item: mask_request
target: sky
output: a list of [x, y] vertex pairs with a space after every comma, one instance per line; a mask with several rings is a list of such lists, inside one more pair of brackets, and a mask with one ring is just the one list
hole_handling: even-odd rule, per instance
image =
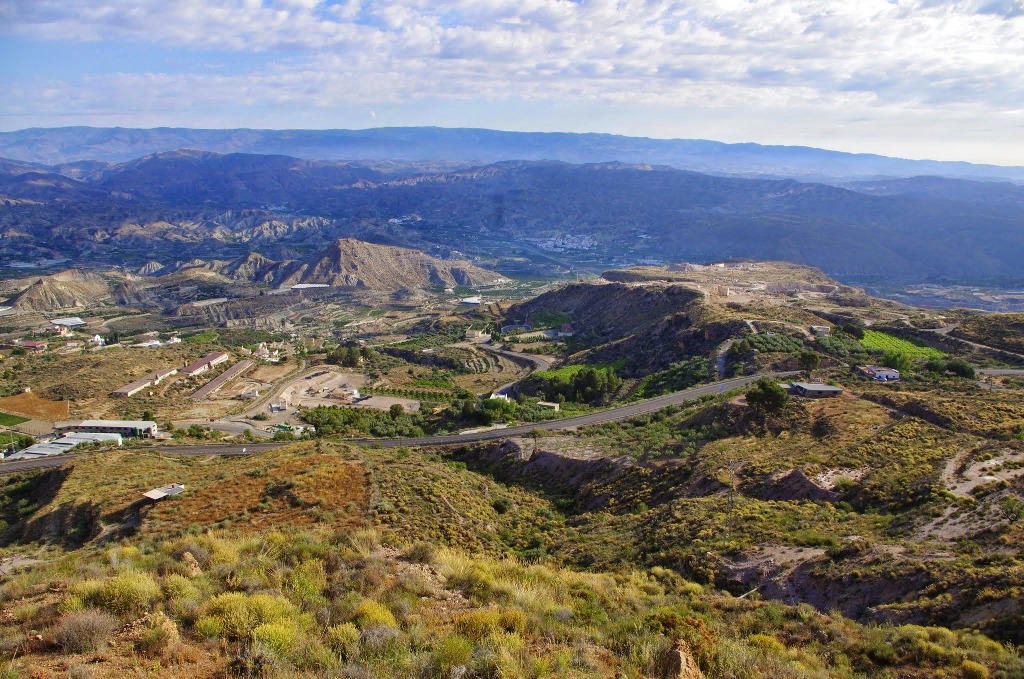
[[1024, 0], [379, 0], [0, 0], [0, 130], [77, 125], [97, 126], [310, 129], [427, 125], [530, 131], [603, 132], [637, 136], [798, 145], [895, 156], [1024, 165]]

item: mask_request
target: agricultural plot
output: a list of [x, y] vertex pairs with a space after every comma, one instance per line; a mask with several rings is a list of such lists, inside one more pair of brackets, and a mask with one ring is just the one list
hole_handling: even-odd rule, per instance
[[11, 427], [28, 421], [30, 418], [23, 417], [2, 412], [0, 412], [0, 426], [4, 426]]
[[865, 330], [861, 343], [864, 347], [874, 350], [903, 354], [911, 358], [941, 358], [947, 355], [943, 352], [934, 348], [919, 344], [878, 331], [870, 330]]
[[780, 352], [791, 353], [800, 351], [803, 347], [803, 341], [788, 335], [759, 333], [750, 335], [745, 338], [752, 347], [763, 353], [768, 352]]

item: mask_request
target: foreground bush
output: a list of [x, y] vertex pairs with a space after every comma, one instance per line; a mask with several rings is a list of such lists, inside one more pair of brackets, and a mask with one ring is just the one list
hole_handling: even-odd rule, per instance
[[101, 649], [107, 639], [111, 636], [118, 626], [118, 620], [108, 613], [93, 608], [66, 614], [59, 621], [54, 631], [54, 639], [61, 648], [70, 653], [77, 653], [95, 651]]

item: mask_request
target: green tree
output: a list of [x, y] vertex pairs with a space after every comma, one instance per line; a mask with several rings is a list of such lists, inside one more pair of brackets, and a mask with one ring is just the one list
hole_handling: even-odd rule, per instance
[[972, 379], [975, 377], [975, 368], [964, 360], [959, 358], [955, 358], [948, 361], [945, 366], [945, 370], [950, 372], [957, 376]]
[[767, 378], [761, 378], [755, 382], [753, 386], [746, 394], [747, 403], [755, 408], [764, 412], [778, 412], [784, 408], [789, 398], [788, 392], [775, 381]]
[[882, 365], [895, 369], [902, 373], [908, 372], [912, 369], [913, 365], [911, 358], [904, 353], [895, 351], [886, 351], [881, 360]]
[[820, 356], [817, 352], [811, 351], [804, 351], [799, 353], [797, 357], [802, 370], [809, 373], [818, 368], [820, 364]]

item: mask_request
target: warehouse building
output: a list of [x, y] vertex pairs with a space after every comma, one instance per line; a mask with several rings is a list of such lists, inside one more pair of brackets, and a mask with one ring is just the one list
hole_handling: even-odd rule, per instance
[[79, 445], [87, 443], [103, 442], [118, 446], [122, 445], [122, 437], [116, 433], [105, 432], [103, 433], [75, 433], [44, 443], [35, 444], [8, 457], [7, 460], [12, 461], [41, 458], [64, 454], [72, 450]]
[[198, 360], [185, 366], [181, 372], [186, 375], [191, 376], [199, 374], [215, 366], [228, 360], [229, 356], [225, 353], [221, 352], [213, 352], [204, 356]]
[[56, 423], [54, 429], [57, 434], [62, 435], [73, 433], [116, 433], [124, 437], [141, 438], [153, 438], [159, 433], [157, 423], [152, 421], [91, 420], [83, 421], [69, 421]]
[[164, 378], [174, 375], [178, 373], [178, 369], [174, 367], [159, 370], [113, 391], [112, 394], [115, 397], [130, 397], [150, 386], [158, 385]]

